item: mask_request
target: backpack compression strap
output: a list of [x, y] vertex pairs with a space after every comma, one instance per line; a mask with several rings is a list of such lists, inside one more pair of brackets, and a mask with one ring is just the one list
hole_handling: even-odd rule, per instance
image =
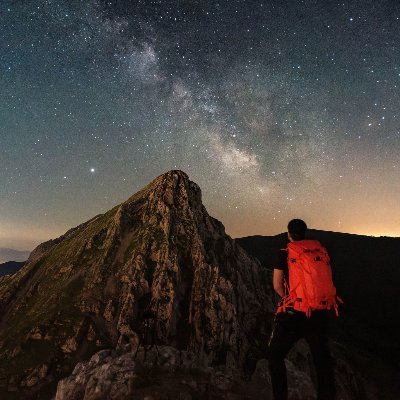
[[282, 312], [286, 312], [287, 307], [288, 308], [293, 308], [293, 304], [292, 295], [291, 297], [289, 286], [285, 278], [284, 279], [284, 285], [285, 293], [284, 297], [282, 297], [278, 303], [277, 311], [276, 311], [275, 315]]

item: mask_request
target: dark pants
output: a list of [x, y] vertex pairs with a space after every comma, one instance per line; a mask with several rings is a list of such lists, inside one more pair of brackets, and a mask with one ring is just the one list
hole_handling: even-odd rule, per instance
[[290, 350], [299, 339], [303, 338], [307, 341], [313, 358], [317, 376], [318, 390], [318, 400], [331, 400], [335, 399], [335, 391], [333, 362], [328, 345], [328, 330], [329, 316], [327, 311], [314, 311], [309, 319], [304, 313], [296, 312], [294, 314], [284, 313], [278, 314], [275, 321], [269, 344], [268, 353], [268, 357], [274, 400], [287, 400], [287, 380], [286, 369], [284, 359]]

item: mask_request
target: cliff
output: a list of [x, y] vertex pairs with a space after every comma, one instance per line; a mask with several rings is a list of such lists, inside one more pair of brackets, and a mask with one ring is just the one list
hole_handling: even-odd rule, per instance
[[226, 234], [222, 224], [208, 214], [202, 203], [200, 188], [181, 171], [172, 171], [160, 176], [125, 202], [67, 232], [59, 238], [40, 245], [32, 253], [26, 265], [14, 275], [3, 278], [0, 283], [0, 388], [10, 396], [50, 396], [58, 379], [72, 372], [74, 365], [104, 348], [120, 349], [127, 345], [133, 350], [145, 346], [172, 346], [175, 350], [191, 352], [197, 359], [200, 366], [221, 365], [241, 375], [245, 374], [247, 365], [257, 358], [254, 354], [264, 347], [272, 312], [270, 281], [258, 262], [247, 254], [239, 245]]

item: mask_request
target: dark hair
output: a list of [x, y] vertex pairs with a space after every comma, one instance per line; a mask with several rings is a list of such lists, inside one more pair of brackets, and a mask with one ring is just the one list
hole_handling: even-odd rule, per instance
[[307, 229], [307, 225], [306, 224], [303, 220], [299, 219], [292, 219], [288, 224], [288, 231], [290, 235], [294, 241], [302, 240], [305, 238], [305, 234]]

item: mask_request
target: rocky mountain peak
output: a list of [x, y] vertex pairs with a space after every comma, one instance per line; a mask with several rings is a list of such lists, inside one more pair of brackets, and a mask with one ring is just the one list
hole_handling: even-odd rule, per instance
[[265, 315], [272, 312], [271, 296], [272, 290], [258, 261], [251, 257], [225, 233], [223, 225], [208, 214], [201, 201], [201, 190], [184, 172], [173, 170], [160, 176], [120, 205], [70, 230], [60, 237], [40, 245], [32, 254], [27, 264], [15, 275], [4, 278], [0, 283], [0, 390], [39, 391], [43, 386], [69, 373], [76, 362], [87, 358], [102, 348], [119, 348], [128, 345], [133, 349], [155, 345], [167, 345], [194, 354], [203, 365], [222, 365], [243, 372], [247, 361], [257, 349], [257, 339], [266, 333]]
[[199, 186], [195, 183], [191, 181], [186, 173], [180, 170], [171, 170], [157, 177], [144, 188], [132, 196], [122, 204], [127, 204], [137, 201], [138, 197], [142, 196], [146, 196], [148, 200], [156, 198], [161, 201], [164, 201], [168, 204], [172, 204], [174, 198], [179, 198], [182, 196], [187, 198], [190, 194], [192, 200], [196, 200], [196, 204], [201, 204], [201, 191]]

